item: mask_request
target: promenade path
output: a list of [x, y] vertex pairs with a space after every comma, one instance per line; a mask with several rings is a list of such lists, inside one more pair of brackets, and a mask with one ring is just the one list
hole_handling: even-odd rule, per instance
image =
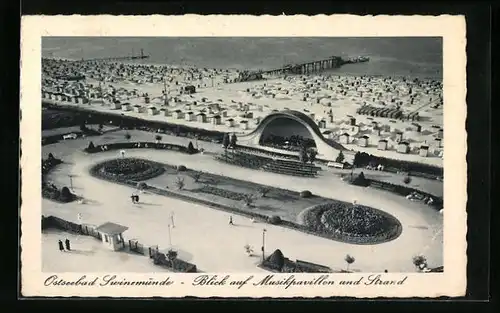
[[[126, 239], [137, 239], [145, 245], [159, 245], [160, 249], [167, 249], [171, 243], [179, 252], [179, 257], [197, 265], [200, 270], [214, 272], [258, 272], [263, 271], [256, 267], [260, 257], [247, 257], [243, 247], [249, 243], [259, 255], [262, 242], [262, 229], [267, 229], [264, 251], [268, 254], [279, 248], [286, 257], [324, 264], [335, 269], [345, 268], [344, 258], [347, 253], [357, 258], [351, 269], [367, 272], [380, 272], [386, 269], [391, 272], [406, 271], [413, 272], [412, 256], [422, 253], [428, 258], [429, 267], [443, 265], [442, 217], [438, 212], [423, 204], [408, 201], [403, 197], [371, 188], [362, 188], [345, 184], [334, 172], [324, 171], [320, 177], [313, 179], [286, 176], [227, 165], [215, 161], [211, 155], [186, 155], [171, 151], [136, 149], [126, 150], [127, 156], [145, 158], [156, 161], [176, 165], [182, 164], [190, 168], [212, 173], [298, 191], [311, 190], [314, 194], [346, 201], [356, 200], [360, 204], [371, 206], [386, 211], [399, 219], [403, 226], [403, 231], [400, 237], [390, 242], [377, 245], [356, 245], [341, 243], [293, 230], [267, 224], [252, 223], [250, 219], [232, 214], [236, 226], [229, 226], [228, 221], [231, 214], [195, 204], [153, 194], [143, 194], [139, 205], [132, 204], [130, 198], [133, 188], [106, 182], [90, 176], [88, 170], [95, 163], [118, 156], [117, 150], [90, 155], [81, 151], [88, 143], [88, 138], [43, 146], [44, 157], [50, 152], [63, 159], [65, 163], [57, 167], [48, 177], [58, 185], [69, 185], [68, 175], [72, 175], [75, 192], [88, 200], [87, 204], [70, 203], [61, 205], [43, 198], [41, 214], [57, 216], [78, 223], [77, 214], [81, 212], [84, 223], [97, 225], [109, 221], [125, 225], [130, 228], [124, 235]], [[58, 262], [59, 254], [44, 254], [44, 262]], [[119, 134], [113, 133], [91, 139], [97, 144]], [[167, 228], [173, 213], [175, 224], [169, 240]], [[85, 271], [86, 264], [79, 261], [74, 264], [75, 269]], [[139, 133], [133, 132], [133, 140], [139, 140]], [[203, 142], [205, 148], [218, 145]], [[171, 142], [170, 137], [163, 136], [163, 142]], [[149, 133], [149, 140], [153, 141], [154, 134]]]

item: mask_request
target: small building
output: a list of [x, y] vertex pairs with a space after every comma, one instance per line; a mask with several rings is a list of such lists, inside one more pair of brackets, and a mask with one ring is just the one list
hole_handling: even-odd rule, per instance
[[377, 149], [383, 151], [387, 150], [388, 142], [387, 140], [383, 139], [378, 141]]
[[158, 113], [158, 111], [156, 107], [149, 107], [148, 110], [148, 114], [151, 115], [157, 115]]
[[372, 121], [370, 125], [370, 127], [374, 130], [378, 128], [378, 123], [376, 121]]
[[240, 128], [244, 130], [247, 130], [248, 128], [248, 122], [247, 120], [244, 120], [240, 121]]
[[189, 111], [185, 113], [184, 118], [187, 121], [194, 121], [194, 119], [195, 117], [193, 112], [191, 111]]
[[397, 152], [400, 153], [405, 154], [409, 153], [410, 150], [409, 143], [404, 141], [402, 141], [398, 143], [397, 148]]
[[324, 120], [320, 120], [318, 123], [318, 127], [321, 128], [326, 128], [326, 121]]
[[411, 126], [412, 131], [419, 132], [421, 132], [422, 128], [422, 126], [421, 125], [416, 123], [412, 123]]
[[201, 112], [196, 115], [197, 122], [204, 123], [208, 122], [207, 121], [206, 114], [202, 112]]
[[122, 111], [129, 111], [131, 110], [131, 106], [130, 103], [125, 103], [121, 105], [121, 107]]
[[136, 113], [141, 113], [143, 112], [143, 108], [139, 105], [134, 105], [133, 107], [133, 111]]
[[349, 120], [349, 125], [351, 126], [355, 126], [356, 124], [356, 118], [352, 117], [350, 117]]
[[228, 116], [228, 112], [226, 111], [222, 111], [221, 115], [222, 113], [222, 117], [224, 117], [224, 118]]
[[121, 109], [121, 103], [118, 101], [113, 101], [111, 106], [112, 108], [117, 110]]
[[401, 132], [400, 132], [396, 133], [395, 143], [396, 142], [398, 143], [403, 141], [403, 133]]
[[348, 133], [344, 133], [342, 134], [341, 134], [339, 138], [339, 142], [343, 144], [349, 144], [349, 139], [350, 135]]
[[234, 119], [230, 118], [228, 119], [227, 119], [225, 124], [226, 124], [227, 127], [234, 127]]
[[419, 156], [423, 157], [427, 157], [429, 152], [429, 146], [425, 145], [421, 145], [423, 146], [420, 146], [419, 152]]
[[162, 108], [159, 110], [159, 114], [162, 116], [169, 116], [170, 113], [168, 109], [166, 108]]
[[254, 115], [253, 112], [247, 112], [245, 115], [246, 118], [252, 119]]
[[220, 125], [221, 123], [221, 116], [219, 115], [215, 115], [211, 117], [211, 124], [214, 125]]
[[173, 113], [173, 117], [176, 119], [183, 119], [184, 117], [184, 112], [183, 112], [179, 109], [175, 110]]
[[128, 227], [117, 224], [110, 222], [106, 222], [95, 229], [101, 235], [103, 244], [107, 248], [111, 250], [116, 251], [124, 249], [125, 245], [124, 239], [122, 235], [128, 228]]
[[441, 146], [442, 148], [442, 139], [440, 138], [435, 138], [434, 140], [436, 147], [440, 148]]
[[359, 137], [357, 142], [358, 146], [363, 147], [367, 147], [369, 143], [369, 137], [365, 135], [361, 137]]
[[438, 130], [437, 137], [441, 139], [443, 139], [444, 133], [443, 134], [444, 130], [442, 128]]

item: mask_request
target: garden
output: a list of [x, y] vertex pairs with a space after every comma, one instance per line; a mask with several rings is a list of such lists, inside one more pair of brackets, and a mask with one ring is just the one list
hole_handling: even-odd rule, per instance
[[306, 210], [303, 215], [303, 220], [306, 228], [314, 232], [320, 233], [335, 240], [357, 244], [376, 244], [390, 241], [396, 238], [401, 234], [402, 226], [400, 222], [393, 216], [385, 212], [370, 207], [337, 201], [333, 202], [325, 203], [312, 207]]
[[348, 204], [338, 201], [317, 196], [307, 190], [299, 192], [267, 186], [204, 172], [189, 169], [182, 165], [176, 166], [139, 159], [127, 158], [109, 160], [96, 165], [91, 170], [92, 175], [107, 180], [120, 183], [149, 192], [205, 205], [213, 208], [247, 216], [259, 221], [275, 224], [318, 235], [330, 239], [357, 244], [375, 244], [395, 239], [401, 233], [401, 225], [395, 218], [381, 211], [359, 205], [353, 210]]
[[129, 180], [136, 181], [140, 181], [150, 179], [165, 173], [165, 169], [162, 164], [143, 159], [133, 158], [120, 158], [105, 161], [96, 165], [97, 166], [92, 167], [90, 171], [92, 175], [114, 181], [125, 181]]

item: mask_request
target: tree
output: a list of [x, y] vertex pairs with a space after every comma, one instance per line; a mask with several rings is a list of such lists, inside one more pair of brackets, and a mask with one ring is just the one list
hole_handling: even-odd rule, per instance
[[413, 264], [420, 270], [426, 267], [427, 267], [427, 261], [425, 256], [421, 255], [417, 255], [412, 258], [412, 260]]
[[201, 176], [201, 172], [194, 172], [192, 175], [192, 177], [196, 183], [197, 182], [200, 180]]
[[88, 145], [87, 150], [90, 151], [94, 149], [95, 149], [95, 147], [92, 141], [90, 141]]
[[183, 189], [185, 185], [184, 178], [179, 176], [178, 175], [175, 183], [178, 189], [181, 190]]
[[162, 140], [162, 136], [160, 135], [156, 135], [155, 138], [155, 140], [157, 144]]
[[235, 134], [236, 133], [233, 133], [230, 139], [230, 144], [233, 149], [235, 149], [237, 145], [237, 138]]
[[266, 196], [271, 190], [271, 188], [266, 186], [262, 186], [258, 188], [259, 194], [260, 192], [261, 197], [266, 197]]
[[48, 154], [48, 159], [51, 160], [55, 159], [54, 158], [53, 154], [51, 153]]
[[195, 149], [191, 141], [190, 141], [187, 148], [187, 152], [190, 154], [196, 153], [195, 152], [196, 150]]
[[308, 156], [309, 160], [311, 163], [312, 164], [316, 160], [317, 152], [315, 149], [310, 149]]
[[340, 151], [335, 161], [335, 162], [340, 163], [342, 163], [344, 160], [344, 155], [342, 151]]
[[128, 141], [130, 141], [131, 137], [131, 135], [127, 132], [125, 135], [125, 139]]
[[403, 181], [405, 184], [409, 184], [412, 180], [410, 176], [408, 175], [404, 177]]
[[73, 199], [73, 195], [69, 189], [69, 188], [65, 186], [65, 187], [62, 188], [60, 193], [60, 197], [63, 202], [68, 202], [72, 200]]
[[281, 250], [278, 249], [273, 252], [273, 253], [268, 259], [270, 264], [281, 272], [282, 268], [283, 269], [285, 262], [285, 258]]
[[346, 261], [347, 265], [347, 266], [346, 270], [349, 271], [349, 269], [350, 265], [354, 263], [355, 262], [355, 258], [352, 256], [348, 254], [346, 255], [344, 260]]
[[246, 206], [250, 206], [253, 203], [254, 199], [254, 195], [252, 194], [244, 194], [242, 197], [242, 199], [244, 202]]

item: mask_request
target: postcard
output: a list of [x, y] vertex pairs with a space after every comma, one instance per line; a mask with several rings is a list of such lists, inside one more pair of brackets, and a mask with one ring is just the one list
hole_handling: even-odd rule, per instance
[[21, 230], [21, 292], [22, 296], [70, 297], [242, 297], [303, 298], [344, 296], [361, 298], [462, 296], [466, 290], [467, 174], [465, 17], [461, 16], [356, 16], [352, 15], [284, 16], [207, 15], [163, 16], [72, 16], [23, 16], [21, 28], [21, 118], [20, 122], [22, 183]]

